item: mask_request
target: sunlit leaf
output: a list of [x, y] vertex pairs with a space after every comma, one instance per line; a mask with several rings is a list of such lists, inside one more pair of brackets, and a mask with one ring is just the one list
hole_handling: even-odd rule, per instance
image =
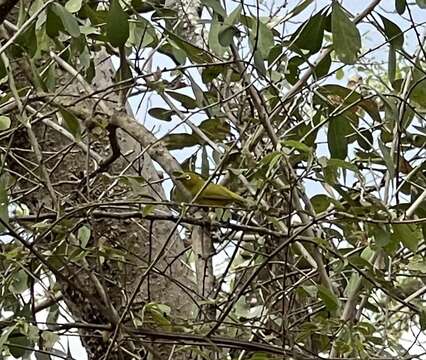
[[419, 244], [423, 239], [422, 233], [418, 227], [414, 224], [392, 224], [393, 232], [392, 236], [399, 240], [404, 246], [414, 252], [416, 251]]
[[86, 247], [90, 239], [91, 235], [91, 230], [88, 226], [84, 225], [85, 226], [81, 226], [78, 230], [77, 237], [78, 241], [79, 239], [80, 245], [83, 249], [84, 248]]
[[68, 0], [65, 5], [65, 9], [71, 13], [73, 13], [77, 12], [81, 9], [83, 0]]
[[3, 131], [9, 129], [11, 124], [11, 121], [9, 117], [4, 115], [0, 115], [0, 131]]

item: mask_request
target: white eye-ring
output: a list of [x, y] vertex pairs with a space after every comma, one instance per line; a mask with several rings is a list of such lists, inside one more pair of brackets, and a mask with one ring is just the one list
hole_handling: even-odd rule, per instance
[[187, 180], [191, 180], [191, 176], [190, 175], [186, 175], [185, 179]]

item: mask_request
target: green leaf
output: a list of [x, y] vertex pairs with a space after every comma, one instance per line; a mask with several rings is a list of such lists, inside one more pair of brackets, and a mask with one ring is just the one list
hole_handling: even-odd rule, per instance
[[10, 327], [6, 327], [7, 330], [3, 331], [0, 338], [0, 351], [2, 350], [4, 345], [8, 339], [9, 335], [14, 331], [17, 326], [17, 324], [14, 324], [14, 325]]
[[215, 13], [219, 15], [223, 18], [227, 17], [226, 16], [226, 13], [219, 0], [202, 0], [201, 2], [206, 6], [211, 8], [214, 12]]
[[27, 52], [30, 57], [34, 57], [37, 51], [37, 45], [36, 26], [36, 22], [35, 22], [17, 38], [16, 43], [23, 47]]
[[128, 16], [121, 6], [119, 0], [112, 0], [108, 14], [106, 28], [106, 35], [110, 43], [114, 47], [119, 47], [124, 46], [129, 36], [129, 25]]
[[165, 30], [170, 39], [170, 42], [175, 45], [178, 49], [183, 50], [186, 55], [195, 63], [209, 63], [214, 62], [210, 54], [201, 48], [198, 47], [185, 40], [174, 33], [167, 30]]
[[59, 335], [53, 332], [45, 330], [43, 330], [41, 334], [41, 336], [43, 340], [43, 345], [46, 349], [50, 350], [59, 340]]
[[414, 256], [410, 259], [408, 264], [407, 267], [408, 270], [413, 271], [420, 272], [424, 274], [426, 273], [426, 259], [422, 258], [424, 257], [420, 255], [415, 255], [417, 256]]
[[318, 294], [321, 299], [323, 302], [327, 310], [331, 312], [334, 312], [339, 309], [340, 305], [340, 302], [338, 298], [328, 289], [321, 285], [319, 286], [318, 287]]
[[61, 19], [53, 10], [53, 5], [61, 6], [56, 4], [52, 4], [52, 5], [48, 7], [47, 11], [46, 28], [46, 32], [49, 37], [54, 38], [58, 36], [59, 35], [59, 31], [64, 31], [64, 28]]
[[405, 12], [406, 6], [406, 0], [395, 0], [395, 8], [398, 14], [401, 15]]
[[19, 270], [13, 275], [12, 280], [12, 281], [9, 286], [9, 290], [14, 293], [16, 294], [20, 294], [24, 292], [24, 291], [28, 289], [28, 274], [23, 270]]
[[208, 84], [209, 83], [220, 75], [224, 71], [227, 69], [222, 65], [215, 65], [213, 66], [209, 66], [203, 69], [202, 74], [202, 80], [204, 84]]
[[259, 51], [257, 49], [253, 54], [255, 67], [258, 73], [263, 76], [266, 76], [266, 68], [265, 66], [263, 57], [261, 56]]
[[[128, 84], [130, 83], [130, 79], [133, 79], [133, 75], [129, 64], [125, 55], [124, 56], [120, 56], [121, 60], [120, 62], [120, 66], [117, 71], [115, 75], [114, 80], [117, 82], [125, 81], [129, 80]], [[120, 54], [123, 50], [124, 53], [124, 48], [120, 48]]]
[[404, 36], [402, 31], [399, 26], [385, 17], [380, 14], [379, 15], [381, 18], [384, 25], [384, 29], [385, 35], [388, 41], [397, 49], [401, 49], [403, 46], [404, 40]]
[[315, 67], [314, 72], [315, 77], [318, 79], [323, 77], [327, 75], [330, 69], [332, 61], [331, 59], [331, 55], [328, 53], [325, 57], [325, 58], [321, 60], [319, 64]]
[[341, 6], [337, 1], [333, 1], [332, 10], [332, 26], [333, 44], [336, 55], [344, 64], [354, 64], [357, 60], [359, 52], [361, 48], [361, 36], [355, 24], [350, 20]]
[[323, 194], [319, 194], [314, 196], [311, 198], [311, 203], [316, 213], [321, 213], [327, 210], [328, 207], [330, 206], [331, 202], [330, 198], [327, 195]]
[[251, 360], [269, 360], [271, 359], [267, 353], [259, 352], [255, 353], [248, 359]]
[[[20, 336], [17, 332], [16, 334], [12, 334], [9, 338], [8, 345], [9, 350], [12, 356], [16, 359], [21, 359], [26, 355], [30, 355], [32, 351], [27, 350], [28, 348], [32, 348], [34, 345], [33, 341], [32, 341], [26, 336]], [[15, 345], [17, 346], [12, 346]]]
[[55, 63], [52, 63], [49, 67], [47, 71], [43, 74], [42, 80], [45, 84], [45, 85], [48, 90], [48, 91], [53, 92], [55, 91], [56, 83], [57, 68]]
[[142, 214], [144, 217], [149, 215], [153, 213], [154, 213], [154, 212], [156, 208], [157, 207], [153, 204], [147, 204], [149, 205], [145, 205], [143, 208]]
[[203, 131], [210, 139], [222, 141], [226, 139], [230, 132], [230, 125], [225, 119], [221, 118], [211, 118], [206, 120], [205, 120], [199, 125], [199, 129]]
[[413, 70], [412, 90], [409, 98], [415, 102], [423, 108], [426, 108], [426, 76], [425, 71], [419, 62], [417, 62]]
[[170, 121], [172, 120], [172, 116], [176, 113], [173, 110], [161, 108], [151, 108], [148, 112], [149, 115], [160, 120], [166, 121]]
[[384, 247], [390, 243], [391, 239], [391, 234], [389, 228], [386, 226], [378, 225], [374, 225], [373, 231], [373, 235], [375, 240], [375, 245], [379, 247], [380, 248]]
[[342, 116], [330, 119], [327, 134], [328, 148], [332, 158], [341, 159], [345, 159], [347, 155], [348, 141], [347, 136], [351, 133], [351, 128], [349, 124], [349, 121]]
[[393, 224], [392, 229], [393, 227], [393, 232], [392, 236], [399, 240], [404, 246], [414, 252], [417, 250], [418, 244], [424, 239], [421, 232], [417, 225], [413, 224]]
[[129, 37], [127, 41], [129, 44], [134, 46], [137, 48], [142, 48], [150, 46], [156, 44], [157, 40], [157, 36], [156, 35], [155, 30], [152, 26], [145, 18], [140, 18], [135, 21], [130, 22], [129, 27]]
[[209, 48], [217, 55], [222, 57], [226, 50], [226, 47], [222, 46], [221, 42], [220, 41], [220, 35], [219, 35], [222, 28], [222, 26], [220, 22], [217, 14], [213, 14], [213, 16], [208, 36], [208, 42]]
[[6, 130], [10, 128], [11, 122], [10, 118], [8, 116], [0, 115], [0, 131], [2, 131]]
[[395, 81], [396, 73], [396, 53], [395, 49], [393, 45], [390, 45], [389, 47], [388, 58], [388, 74], [389, 82], [392, 83]]
[[72, 134], [74, 138], [78, 141], [81, 139], [81, 130], [80, 123], [76, 117], [71, 113], [64, 109], [61, 109], [60, 112], [62, 117], [64, 121], [64, 127]]
[[[8, 208], [9, 206], [7, 189], [6, 188], [6, 179], [4, 175], [0, 177], [0, 218], [4, 223], [8, 224], [9, 222], [9, 212]], [[0, 232], [1, 232], [5, 231], [5, 227], [2, 222], [1, 224], [0, 222]]]
[[49, 310], [46, 321], [48, 324], [48, 328], [50, 328], [54, 326], [55, 323], [56, 325], [59, 315], [59, 305], [56, 303], [49, 307]]
[[352, 273], [352, 274], [346, 287], [344, 291], [344, 296], [348, 297], [356, 291], [357, 291], [359, 282], [360, 281], [361, 275], [357, 273]]
[[0, 80], [1, 80], [7, 76], [8, 75], [6, 67], [2, 58], [0, 56]]
[[242, 5], [240, 4], [225, 18], [224, 23], [224, 24], [229, 25], [234, 25], [239, 21], [241, 12], [242, 10]]
[[[353, 90], [337, 84], [328, 84], [318, 88], [318, 92], [327, 98], [332, 98], [332, 101], [327, 101], [316, 95], [314, 95], [314, 102], [317, 103], [322, 104], [332, 109], [332, 110], [339, 105], [342, 108], [348, 108], [348, 110], [343, 113], [344, 116], [352, 119], [356, 119], [355, 112], [355, 106], [361, 107], [374, 121], [381, 122], [381, 119], [377, 103], [371, 99], [363, 99], [361, 94]], [[339, 99], [341, 103], [337, 103], [337, 99]]]
[[240, 19], [241, 9], [242, 11], [242, 5], [240, 4], [225, 18], [224, 23], [218, 34], [219, 43], [224, 47], [228, 47], [232, 44], [234, 36], [239, 36], [240, 32], [236, 26], [234, 26]]
[[50, 7], [53, 13], [54, 13], [59, 17], [65, 31], [70, 35], [75, 38], [79, 37], [80, 35], [80, 31], [78, 23], [75, 17], [62, 6], [56, 3], [52, 3]]
[[78, 241], [79, 239], [80, 245], [83, 249], [84, 248], [86, 247], [90, 239], [91, 235], [91, 230], [88, 226], [84, 225], [85, 226], [81, 226], [78, 230], [77, 237]]
[[314, 54], [318, 52], [321, 48], [323, 40], [326, 20], [326, 16], [320, 13], [317, 13], [308, 20], [297, 29], [293, 36], [294, 40], [293, 45], [300, 49], [308, 50], [310, 54]]
[[228, 47], [232, 44], [234, 36], [238, 36], [240, 35], [240, 31], [235, 26], [231, 25], [224, 25], [220, 30], [218, 34], [219, 42], [219, 44], [223, 47], [227, 48]]
[[299, 80], [299, 76], [300, 72], [299, 66], [305, 62], [305, 60], [300, 56], [295, 56], [288, 60], [288, 62], [285, 77], [288, 82], [292, 85], [293, 85]]
[[202, 148], [202, 152], [201, 171], [201, 175], [205, 178], [207, 179], [209, 176], [209, 163], [207, 151], [206, 146], [203, 146]]
[[419, 316], [419, 322], [420, 328], [423, 332], [424, 331], [426, 330], [426, 310], [422, 309]]
[[301, 152], [311, 153], [312, 152], [312, 148], [301, 142], [294, 140], [286, 140], [281, 142], [282, 145], [289, 148], [293, 148], [300, 151]]
[[200, 144], [201, 142], [198, 136], [197, 136], [193, 134], [181, 133], [177, 133], [179, 134], [173, 134], [167, 135], [161, 139], [167, 149], [172, 150], [176, 150]]
[[378, 141], [379, 147], [383, 156], [383, 159], [387, 168], [389, 172], [390, 179], [393, 179], [395, 175], [395, 169], [391, 156], [390, 151], [380, 139]]
[[[259, 20], [255, 22], [255, 25], [251, 33], [250, 31], [252, 45], [256, 44], [256, 48], [260, 54], [263, 59], [267, 59], [270, 51], [274, 45], [274, 39], [272, 31], [268, 28], [266, 24]], [[256, 38], [257, 34], [259, 36]]]
[[158, 49], [158, 52], [164, 54], [168, 56], [179, 65], [181, 65], [185, 64], [186, 58], [186, 53], [181, 49], [174, 44], [172, 43], [167, 43], [163, 45]]
[[77, 12], [81, 9], [82, 5], [82, 0], [68, 0], [65, 5], [65, 9], [71, 13], [73, 13]]
[[292, 17], [296, 16], [297, 15], [307, 8], [310, 4], [311, 5], [314, 0], [303, 0], [296, 6], [290, 11], [289, 16]]
[[195, 99], [191, 98], [191, 97], [184, 94], [179, 93], [174, 91], [166, 91], [166, 93], [174, 99], [178, 101], [187, 109], [194, 109], [197, 107], [197, 103]]
[[416, 0], [416, 4], [422, 9], [426, 9], [426, 0]]
[[343, 169], [348, 170], [350, 170], [354, 172], [358, 172], [358, 168], [356, 165], [346, 161], [336, 158], [332, 158], [328, 160], [327, 161], [327, 166], [330, 167]]

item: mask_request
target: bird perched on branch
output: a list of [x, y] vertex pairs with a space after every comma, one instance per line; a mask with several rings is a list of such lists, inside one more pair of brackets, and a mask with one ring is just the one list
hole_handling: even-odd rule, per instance
[[[237, 203], [243, 205], [247, 203], [244, 198], [221, 185], [212, 183], [209, 183], [199, 195], [195, 201], [195, 204], [215, 206], [225, 206], [233, 203]], [[206, 180], [196, 173], [192, 172], [179, 172], [172, 172], [176, 180], [181, 182], [184, 187], [188, 190], [193, 198], [197, 195], [204, 186]]]

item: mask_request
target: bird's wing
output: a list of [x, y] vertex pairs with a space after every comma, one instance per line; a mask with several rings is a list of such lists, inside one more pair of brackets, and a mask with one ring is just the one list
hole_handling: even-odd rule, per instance
[[226, 200], [230, 201], [232, 200], [238, 202], [244, 203], [246, 201], [242, 197], [235, 193], [220, 185], [214, 184], [209, 184], [206, 189], [202, 192], [201, 197], [205, 199], [220, 200]]

